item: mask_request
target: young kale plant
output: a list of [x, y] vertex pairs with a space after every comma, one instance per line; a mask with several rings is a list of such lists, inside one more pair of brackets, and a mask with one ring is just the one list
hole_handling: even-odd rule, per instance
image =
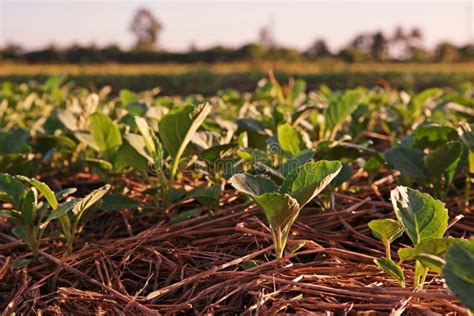
[[[426, 255], [439, 255], [445, 252], [451, 243], [456, 240], [452, 238], [443, 238], [448, 226], [448, 212], [443, 203], [433, 198], [429, 195], [407, 187], [399, 186], [391, 191], [391, 198], [397, 221], [389, 220], [382, 220], [372, 221], [368, 224], [373, 233], [377, 238], [381, 239], [387, 249], [392, 241], [401, 236], [402, 232], [407, 234], [414, 247], [400, 248], [398, 254], [401, 261], [415, 261], [414, 283], [414, 287], [422, 287], [429, 269], [432, 265]], [[403, 288], [405, 285], [405, 279], [403, 271], [390, 257], [390, 251], [386, 250], [386, 256], [375, 260], [378, 267], [392, 275], [400, 284]]]
[[[16, 225], [13, 229], [13, 234], [26, 243], [30, 248], [34, 257], [38, 257], [39, 243], [47, 226], [53, 221], [58, 220], [62, 228], [69, 252], [71, 252], [75, 237], [81, 231], [83, 220], [87, 218], [86, 213], [93, 213], [92, 206], [103, 197], [111, 186], [107, 185], [91, 193], [83, 199], [68, 201], [62, 203], [58, 203], [77, 190], [73, 189], [66, 189], [55, 194], [46, 184], [35, 179], [31, 179], [23, 176], [18, 176], [14, 177], [7, 174], [0, 174], [0, 200], [10, 204], [13, 207], [1, 211], [0, 215], [8, 218]], [[40, 192], [45, 201], [38, 201], [38, 192]], [[25, 186], [23, 182], [28, 183], [31, 187]]]
[[443, 199], [446, 195], [448, 190], [452, 184], [456, 175], [461, 171], [463, 162], [462, 157], [463, 147], [455, 129], [449, 127], [436, 125], [420, 126], [413, 134], [403, 140], [401, 144], [386, 151], [384, 155], [386, 162], [391, 166], [400, 171], [401, 175], [399, 179], [400, 183], [406, 185], [412, 185], [414, 181], [422, 185], [424, 189], [431, 193], [434, 197]]
[[[157, 175], [164, 208], [168, 207], [173, 200], [173, 187], [186, 150], [193, 136], [201, 125], [211, 110], [211, 105], [207, 103], [199, 106], [180, 106], [173, 109], [161, 118], [158, 124], [158, 136], [142, 117], [134, 117], [140, 134], [127, 133], [125, 136], [128, 142], [141, 156], [145, 157], [152, 166]], [[165, 151], [168, 157], [163, 156]]]
[[[60, 223], [63, 235], [66, 241], [67, 249], [68, 253], [72, 253], [73, 248], [76, 237], [83, 229], [83, 225], [87, 219], [90, 219], [97, 210], [97, 209], [92, 206], [101, 200], [110, 189], [110, 185], [106, 185], [93, 191], [83, 198], [64, 202], [59, 204], [57, 195], [51, 190], [49, 186], [44, 183], [37, 180], [21, 176], [18, 176], [17, 178], [28, 183], [39, 191], [45, 198], [49, 204], [52, 210], [46, 219], [46, 223], [56, 220]], [[75, 189], [71, 189], [71, 193], [75, 191]]]
[[269, 222], [277, 260], [282, 258], [283, 254], [291, 228], [302, 208], [322, 191], [337, 175], [340, 171], [342, 167], [340, 161], [320, 161], [316, 162], [310, 161], [289, 173], [280, 186], [267, 177], [253, 175], [240, 173], [235, 175], [230, 179], [230, 183], [240, 192], [250, 196], [260, 207], [266, 216]]

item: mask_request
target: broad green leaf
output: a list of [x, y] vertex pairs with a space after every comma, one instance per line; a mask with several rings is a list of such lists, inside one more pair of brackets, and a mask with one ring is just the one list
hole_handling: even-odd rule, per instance
[[281, 187], [281, 193], [287, 193], [297, 200], [300, 206], [302, 207], [310, 201], [324, 189], [337, 175], [340, 171], [342, 167], [341, 163], [338, 161], [329, 161], [324, 160], [316, 162], [309, 162], [301, 166], [290, 173], [284, 181]]
[[399, 283], [401, 287], [405, 288], [405, 278], [403, 270], [392, 260], [384, 257], [380, 257], [382, 258], [375, 259], [374, 261], [377, 266], [383, 271], [384, 271], [388, 273]]
[[426, 148], [435, 148], [449, 141], [453, 141], [459, 139], [458, 133], [454, 128], [446, 126], [442, 126], [437, 124], [431, 124], [429, 125], [424, 125], [417, 128], [412, 134], [414, 138], [414, 146], [421, 149]]
[[441, 273], [442, 269], [446, 263], [444, 259], [436, 255], [429, 254], [425, 253], [420, 253], [422, 254], [417, 255], [416, 260], [421, 263], [421, 265], [438, 273]]
[[150, 163], [154, 163], [154, 161], [153, 157], [148, 150], [144, 139], [141, 135], [136, 134], [132, 133], [128, 133], [124, 135], [124, 137], [130, 146], [131, 146], [143, 157], [147, 159]]
[[423, 158], [424, 158], [423, 152], [421, 150], [404, 146], [398, 146], [400, 147], [395, 147], [388, 150], [384, 153], [384, 157], [388, 164], [392, 166], [398, 170], [404, 175], [420, 179], [426, 179], [430, 176], [426, 169]]
[[278, 126], [277, 133], [278, 141], [282, 149], [289, 154], [293, 156], [298, 154], [302, 150], [303, 146], [303, 142], [301, 136], [295, 128], [288, 124], [283, 124]]
[[429, 172], [432, 177], [440, 177], [452, 164], [458, 160], [460, 156], [462, 151], [462, 145], [458, 142], [449, 142], [442, 145], [431, 151], [424, 159], [425, 164]]
[[89, 127], [91, 135], [98, 147], [100, 152], [109, 153], [114, 152], [122, 143], [122, 138], [118, 126], [107, 116], [103, 114], [99, 113], [93, 113], [89, 118]]
[[44, 197], [53, 210], [57, 208], [59, 204], [54, 193], [50, 188], [48, 185], [33, 178], [29, 178], [22, 176], [17, 176], [18, 179], [27, 182], [31, 185], [35, 187]]
[[400, 237], [403, 233], [403, 228], [397, 221], [390, 219], [382, 219], [378, 220], [374, 220], [370, 221], [368, 225], [371, 230], [373, 235], [377, 238], [383, 241], [387, 241], [391, 243], [396, 239]]
[[453, 238], [433, 238], [421, 242], [414, 247], [402, 248], [398, 249], [398, 256], [402, 262], [409, 261], [418, 260], [421, 254], [438, 256], [439, 257], [443, 257], [446, 252], [451, 245], [457, 240]]
[[456, 242], [449, 248], [445, 256], [446, 264], [442, 270], [442, 274], [448, 287], [461, 302], [465, 307], [474, 312], [474, 239], [470, 239]]
[[277, 185], [270, 179], [262, 176], [258, 176], [241, 173], [232, 176], [230, 180], [230, 184], [236, 189], [241, 192], [249, 195], [253, 197], [268, 193], [276, 192], [278, 189]]
[[241, 267], [243, 270], [247, 270], [255, 267], [258, 266], [257, 262], [254, 260], [248, 260], [243, 262], [242, 261]]
[[12, 176], [8, 174], [0, 174], [0, 201], [7, 202], [13, 204], [14, 208], [21, 210], [21, 205], [23, 197], [25, 194], [26, 190], [22, 183]]
[[325, 124], [325, 129], [327, 133], [334, 133], [343, 122], [349, 118], [352, 113], [357, 107], [361, 100], [363, 96], [363, 90], [359, 89], [355, 89], [353, 90], [347, 90], [342, 97], [336, 98], [330, 102], [330, 103], [324, 114]]
[[106, 194], [102, 199], [101, 209], [108, 211], [118, 211], [128, 209], [132, 209], [130, 210], [136, 209], [141, 206], [141, 202], [137, 200], [128, 197], [121, 194]]
[[426, 240], [434, 238], [442, 238], [447, 228], [448, 220], [448, 212], [443, 203], [433, 198], [429, 195], [407, 187], [401, 186], [397, 186], [391, 193], [391, 198], [394, 210], [398, 220], [404, 228], [405, 231], [415, 246], [419, 243]]
[[297, 201], [288, 194], [274, 193], [263, 193], [265, 194], [253, 197], [262, 210], [266, 216], [272, 228], [283, 230], [289, 230], [289, 229], [295, 220], [300, 210], [300, 206]]
[[207, 116], [211, 110], [211, 105], [207, 103], [199, 106], [181, 106], [173, 109], [162, 118], [159, 123], [159, 135], [163, 145], [167, 152], [174, 158], [180, 158], [186, 147], [191, 140], [194, 134]]
[[335, 188], [340, 186], [345, 182], [351, 180], [352, 176], [352, 168], [349, 164], [345, 163], [342, 163], [342, 168], [330, 184], [330, 188]]
[[192, 218], [198, 217], [202, 214], [203, 210], [199, 208], [193, 208], [193, 209], [181, 212], [178, 216], [172, 217], [169, 222], [172, 224], [178, 223], [186, 220]]
[[58, 109], [57, 114], [57, 116], [60, 121], [65, 127], [71, 131], [77, 131], [79, 128], [78, 121], [72, 112], [62, 109]]
[[288, 160], [283, 164], [281, 166], [278, 171], [285, 177], [294, 170], [298, 168], [312, 159], [315, 153], [315, 151], [310, 149], [307, 149], [300, 152], [295, 156]]
[[122, 106], [126, 106], [131, 103], [136, 102], [138, 101], [138, 97], [136, 93], [130, 90], [126, 89], [122, 89], [119, 93], [120, 100], [122, 104]]
[[[148, 166], [147, 159], [142, 155], [133, 147], [128, 143], [128, 138], [126, 143], [125, 141], [119, 149], [115, 158], [114, 165], [116, 169], [120, 171], [127, 167], [132, 167], [146, 175], [148, 171]], [[140, 137], [139, 135], [136, 136]]]
[[196, 188], [188, 194], [188, 197], [194, 198], [201, 203], [210, 207], [210, 208], [217, 209], [219, 206], [219, 200], [221, 189], [220, 190], [220, 185], [216, 184], [208, 188], [200, 187]]

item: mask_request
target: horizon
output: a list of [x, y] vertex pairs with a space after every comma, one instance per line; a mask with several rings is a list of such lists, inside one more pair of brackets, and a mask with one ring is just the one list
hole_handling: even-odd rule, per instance
[[275, 41], [279, 46], [295, 48], [299, 50], [307, 49], [316, 39], [325, 39], [331, 50], [338, 50], [347, 44], [357, 33], [382, 31], [390, 37], [397, 26], [402, 26], [406, 32], [415, 27], [421, 29], [424, 37], [423, 43], [425, 48], [432, 48], [439, 42], [448, 41], [458, 45], [473, 43], [473, 34], [474, 30], [472, 1], [441, 2], [421, 1], [413, 3], [404, 1], [392, 2], [341, 1], [333, 2], [310, 2], [240, 1], [236, 3], [204, 1], [194, 2], [163, 2], [159, 1], [117, 2], [102, 0], [89, 1], [80, 3], [75, 1], [12, 1], [1, 0], [0, 5], [0, 46], [15, 43], [28, 50], [40, 49], [52, 44], [62, 48], [77, 44], [84, 46], [92, 44], [102, 47], [112, 44], [117, 44], [123, 49], [131, 48], [134, 43], [134, 36], [128, 29], [134, 14], [140, 8], [148, 8], [163, 25], [157, 47], [172, 51], [187, 51], [193, 44], [200, 50], [220, 45], [228, 47], [238, 47], [244, 44], [258, 41], [259, 30], [266, 26], [271, 28]]

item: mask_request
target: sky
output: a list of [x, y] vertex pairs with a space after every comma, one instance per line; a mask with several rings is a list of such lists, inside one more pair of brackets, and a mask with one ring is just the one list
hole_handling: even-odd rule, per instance
[[54, 1], [28, 0], [0, 0], [0, 46], [13, 42], [29, 49], [38, 49], [52, 43], [60, 47], [68, 46], [72, 44], [86, 44], [96, 43], [99, 47], [114, 43], [129, 49], [134, 43], [134, 36], [128, 29], [135, 11], [142, 7], [150, 9], [164, 27], [159, 40], [160, 47], [171, 50], [187, 50], [192, 44], [199, 48], [207, 48], [218, 44], [234, 47], [257, 40], [259, 31], [262, 27], [272, 25], [273, 36], [279, 45], [305, 49], [317, 38], [324, 38], [332, 49], [339, 49], [346, 44], [359, 32], [381, 30], [391, 34], [394, 28], [399, 25], [407, 29], [418, 27], [423, 31], [425, 47], [430, 48], [440, 41], [448, 40], [456, 44], [472, 43], [474, 30], [474, 1], [377, 1], [269, 1], [265, 0], [243, 1], [149, 1], [71, 0]]

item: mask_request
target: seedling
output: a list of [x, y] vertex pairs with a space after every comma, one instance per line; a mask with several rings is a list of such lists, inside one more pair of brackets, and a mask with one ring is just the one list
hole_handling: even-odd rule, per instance
[[[102, 198], [109, 190], [111, 186], [107, 185], [92, 192], [82, 199], [74, 200], [61, 203], [58, 202], [76, 191], [75, 189], [66, 189], [55, 194], [46, 184], [35, 179], [19, 176], [14, 177], [7, 174], [0, 174], [0, 200], [12, 204], [13, 208], [1, 211], [0, 216], [4, 216], [12, 220], [16, 226], [13, 230], [13, 233], [30, 247], [34, 256], [38, 256], [39, 242], [42, 237], [47, 226], [54, 220], [58, 220], [62, 228], [64, 237], [66, 241], [68, 252], [72, 252], [72, 249], [76, 235], [82, 230], [82, 225], [85, 219], [91, 216], [94, 212], [92, 206]], [[47, 203], [38, 202], [38, 191], [43, 196]], [[22, 182], [28, 183], [32, 188], [25, 187]]]
[[[401, 236], [400, 228], [407, 234], [415, 248], [405, 248], [399, 249], [398, 254], [402, 261], [415, 260], [414, 287], [422, 287], [430, 267], [429, 260], [418, 256], [423, 255], [431, 255], [443, 253], [454, 239], [442, 238], [446, 231], [448, 223], [448, 212], [443, 203], [433, 198], [429, 195], [407, 187], [401, 186], [397, 186], [391, 193], [391, 200], [398, 223], [390, 220], [372, 221], [369, 225], [375, 236], [381, 239], [386, 248], [395, 239]], [[400, 267], [393, 262], [390, 257], [389, 251], [387, 251], [387, 258], [376, 259], [376, 264], [383, 270], [391, 274], [404, 287], [404, 277], [403, 272]]]
[[[139, 130], [140, 135], [130, 133], [125, 136], [132, 147], [152, 164], [157, 175], [163, 201], [163, 207], [167, 208], [172, 201], [172, 191], [179, 167], [186, 149], [192, 138], [211, 110], [211, 105], [207, 103], [196, 107], [191, 105], [177, 107], [173, 109], [162, 118], [158, 124], [159, 130], [157, 137], [144, 118], [139, 117], [135, 117], [135, 121]], [[170, 162], [165, 161], [163, 150], [168, 154]]]
[[383, 245], [384, 245], [386, 254], [386, 258], [391, 259], [390, 244], [396, 239], [400, 237], [403, 233], [403, 228], [397, 221], [390, 219], [382, 219], [380, 220], [372, 220], [368, 225], [371, 230], [373, 235], [377, 238], [381, 240]]
[[323, 161], [315, 162], [311, 161], [290, 172], [280, 187], [270, 179], [266, 177], [247, 174], [236, 174], [230, 179], [230, 183], [240, 192], [250, 196], [260, 207], [266, 216], [269, 222], [277, 260], [282, 258], [283, 254], [291, 228], [301, 209], [321, 192], [337, 175], [343, 167], [339, 161]]
[[385, 152], [384, 156], [388, 164], [399, 170], [403, 176], [413, 179], [420, 183], [436, 197], [441, 198], [445, 197], [457, 171], [458, 166], [462, 151], [462, 146], [460, 142], [456, 141], [451, 141], [443, 144], [431, 150], [427, 155], [420, 149], [403, 145], [392, 148]]
[[49, 222], [45, 218], [48, 205], [39, 203], [37, 190], [26, 187], [16, 178], [8, 174], [0, 174], [0, 200], [7, 203], [11, 204], [12, 208], [0, 211], [0, 216], [6, 217], [11, 220], [15, 226], [12, 231], [15, 236], [26, 243], [32, 251], [34, 257], [38, 257], [39, 241], [41, 239], [45, 229]]

